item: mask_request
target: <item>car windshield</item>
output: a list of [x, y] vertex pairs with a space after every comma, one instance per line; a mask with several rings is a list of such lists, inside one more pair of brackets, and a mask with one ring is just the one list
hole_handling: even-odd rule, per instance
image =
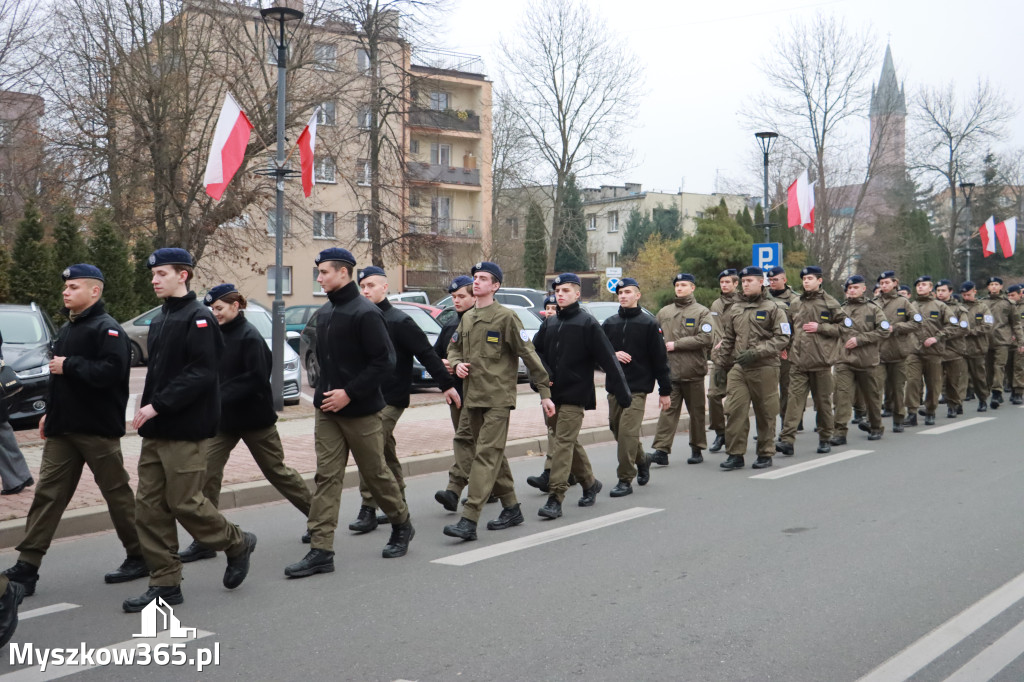
[[40, 343], [45, 340], [45, 327], [39, 314], [28, 311], [2, 311], [0, 315], [0, 331], [4, 343], [15, 344], [31, 344]]
[[619, 304], [610, 302], [592, 302], [584, 304], [584, 307], [591, 315], [595, 317], [598, 322], [603, 323], [609, 317], [618, 312]]
[[272, 319], [268, 311], [262, 308], [251, 305], [245, 309], [245, 317], [259, 332], [264, 339], [272, 339]]
[[542, 321], [528, 309], [519, 307], [509, 307], [517, 314], [525, 330], [539, 330]]
[[440, 333], [440, 326], [436, 320], [425, 310], [411, 305], [396, 305], [395, 307], [409, 315], [417, 324], [424, 333], [436, 335]]

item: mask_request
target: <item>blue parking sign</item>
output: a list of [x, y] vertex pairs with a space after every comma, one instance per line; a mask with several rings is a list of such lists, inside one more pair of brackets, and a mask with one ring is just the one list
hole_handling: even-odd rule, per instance
[[610, 293], [615, 294], [618, 292], [616, 290], [620, 280], [617, 278], [612, 277], [607, 280], [606, 286]]
[[782, 265], [782, 247], [781, 243], [763, 243], [759, 244], [754, 244], [752, 250], [752, 263], [758, 267], [765, 270], [772, 267]]

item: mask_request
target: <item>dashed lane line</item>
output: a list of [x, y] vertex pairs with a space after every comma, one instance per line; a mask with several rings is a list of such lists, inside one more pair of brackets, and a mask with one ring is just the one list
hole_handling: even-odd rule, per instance
[[927, 429], [918, 432], [919, 435], [940, 435], [960, 429], [972, 426], [994, 420], [996, 417], [975, 417], [942, 426]]
[[18, 615], [20, 621], [22, 621], [59, 612], [80, 608], [80, 605], [68, 603], [57, 603], [51, 605], [26, 611], [21, 611]]
[[948, 678], [944, 682], [978, 682], [984, 680], [990, 680], [1021, 655], [1024, 651], [1024, 623], [1023, 621], [994, 643], [985, 649]]
[[752, 479], [775, 480], [804, 472], [875, 452], [872, 450], [851, 450], [849, 451], [840, 453], [824, 457], [814, 460], [780, 468], [764, 473], [756, 474], [748, 478]]

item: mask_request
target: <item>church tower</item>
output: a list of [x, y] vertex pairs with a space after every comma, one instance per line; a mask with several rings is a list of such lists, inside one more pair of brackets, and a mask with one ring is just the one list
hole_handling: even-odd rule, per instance
[[904, 89], [897, 80], [890, 46], [887, 44], [880, 77], [877, 85], [873, 86], [870, 107], [870, 121], [871, 137], [870, 158], [874, 166], [873, 176], [883, 179], [891, 186], [902, 181], [906, 174], [905, 128], [907, 112]]

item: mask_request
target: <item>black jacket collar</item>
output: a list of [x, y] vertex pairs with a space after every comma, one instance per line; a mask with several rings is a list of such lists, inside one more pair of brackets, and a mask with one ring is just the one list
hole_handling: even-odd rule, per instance
[[354, 281], [350, 281], [347, 285], [328, 293], [328, 299], [334, 304], [338, 305], [349, 302], [356, 299], [360, 295], [358, 287]]
[[568, 319], [573, 317], [579, 313], [581, 309], [578, 301], [563, 308], [559, 308], [557, 312], [557, 317], [560, 319]]
[[196, 300], [196, 294], [194, 291], [190, 291], [181, 297], [170, 297], [164, 300], [164, 307], [166, 311], [173, 312], [182, 309], [188, 304]]
[[642, 313], [642, 309], [638, 306], [633, 308], [625, 308], [620, 305], [618, 312], [618, 316], [625, 318], [630, 318], [635, 317]]

